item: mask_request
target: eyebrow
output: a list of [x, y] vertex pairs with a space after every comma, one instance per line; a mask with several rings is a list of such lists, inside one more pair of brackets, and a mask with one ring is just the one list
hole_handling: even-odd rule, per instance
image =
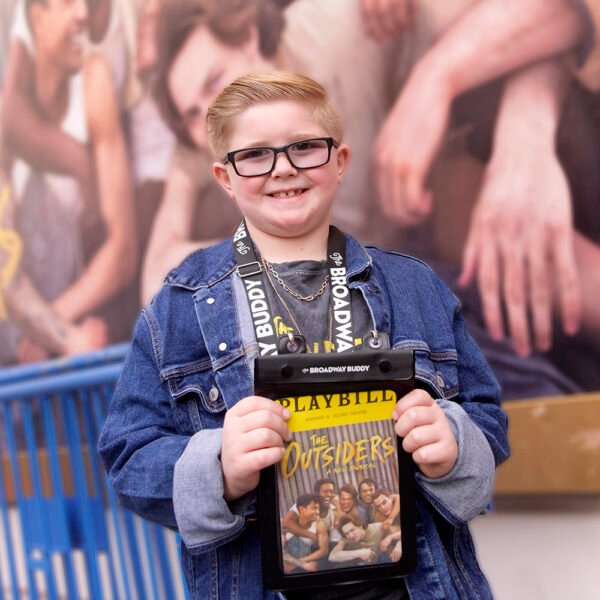
[[248, 145], [241, 146], [242, 149], [258, 147], [276, 147], [283, 146], [305, 140], [318, 138], [329, 137], [325, 134], [311, 133], [300, 133], [292, 136], [293, 141], [282, 144], [276, 146], [272, 144], [267, 141], [259, 141], [246, 144]]

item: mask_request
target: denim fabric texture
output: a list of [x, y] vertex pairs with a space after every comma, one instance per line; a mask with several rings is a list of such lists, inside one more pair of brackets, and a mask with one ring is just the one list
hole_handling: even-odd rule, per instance
[[[251, 327], [248, 308], [240, 298], [241, 287], [230, 239], [217, 246], [194, 253], [168, 275], [164, 286], [137, 321], [132, 342], [98, 446], [113, 485], [121, 503], [142, 516], [179, 531], [183, 540], [182, 561], [192, 599], [249, 600], [283, 597], [263, 588], [255, 500], [253, 492], [231, 504], [224, 501], [220, 454], [221, 430], [226, 409], [253, 392], [253, 362], [259, 352]], [[377, 329], [389, 335], [392, 347], [415, 350], [417, 382], [439, 400], [459, 441], [459, 462], [449, 474], [435, 481], [417, 473], [417, 569], [404, 580], [412, 600], [490, 599], [493, 595], [478, 565], [467, 522], [489, 506], [495, 467], [508, 457], [507, 418], [499, 405], [500, 389], [483, 356], [467, 332], [458, 300], [426, 264], [407, 256], [364, 246], [347, 236], [347, 257], [350, 288], [363, 294]]]

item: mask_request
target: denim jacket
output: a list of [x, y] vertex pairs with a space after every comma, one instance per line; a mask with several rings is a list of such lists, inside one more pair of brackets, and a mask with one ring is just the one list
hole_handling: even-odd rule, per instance
[[[179, 531], [182, 539], [182, 560], [191, 599], [252, 599], [283, 597], [263, 588], [254, 492], [228, 504], [223, 498], [223, 482], [220, 462], [221, 434], [225, 411], [253, 391], [253, 362], [259, 352], [230, 241], [193, 254], [168, 276], [163, 287], [137, 321], [131, 346], [99, 442], [99, 449], [120, 502], [144, 517]], [[460, 456], [453, 470], [442, 478], [430, 479], [417, 472], [417, 569], [404, 580], [412, 600], [448, 600], [454, 598], [491, 598], [491, 591], [477, 563], [467, 522], [489, 506], [495, 467], [508, 456], [507, 419], [499, 405], [499, 387], [479, 349], [467, 333], [457, 299], [431, 270], [417, 259], [361, 245], [347, 237], [347, 257], [349, 286], [363, 294], [377, 330], [388, 333], [392, 347], [415, 350], [417, 379], [441, 404], [457, 438]]]

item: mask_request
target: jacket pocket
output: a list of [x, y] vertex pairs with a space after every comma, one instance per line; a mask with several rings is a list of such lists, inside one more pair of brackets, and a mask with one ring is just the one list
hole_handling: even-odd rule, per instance
[[436, 398], [443, 399], [450, 399], [457, 395], [459, 391], [458, 380], [457, 359], [456, 352], [452, 351], [446, 352], [436, 352], [421, 350], [415, 350], [415, 377], [420, 381], [426, 383], [433, 391]]
[[168, 384], [172, 399], [173, 410], [184, 433], [190, 435], [202, 429], [222, 428], [225, 411], [225, 404], [221, 393], [215, 381], [212, 371], [208, 370], [200, 372], [187, 372], [184, 366], [180, 372], [170, 373], [168, 377]]

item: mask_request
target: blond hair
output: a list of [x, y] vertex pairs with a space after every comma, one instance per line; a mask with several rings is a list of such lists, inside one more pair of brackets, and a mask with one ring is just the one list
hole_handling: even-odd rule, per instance
[[343, 128], [338, 114], [328, 99], [324, 88], [313, 80], [303, 75], [282, 71], [252, 73], [239, 77], [226, 87], [215, 99], [207, 111], [207, 124], [208, 142], [216, 159], [221, 160], [228, 150], [227, 147], [236, 118], [243, 112], [254, 105], [282, 100], [290, 100], [307, 106], [311, 109], [316, 120], [337, 143], [341, 142], [343, 135]]

